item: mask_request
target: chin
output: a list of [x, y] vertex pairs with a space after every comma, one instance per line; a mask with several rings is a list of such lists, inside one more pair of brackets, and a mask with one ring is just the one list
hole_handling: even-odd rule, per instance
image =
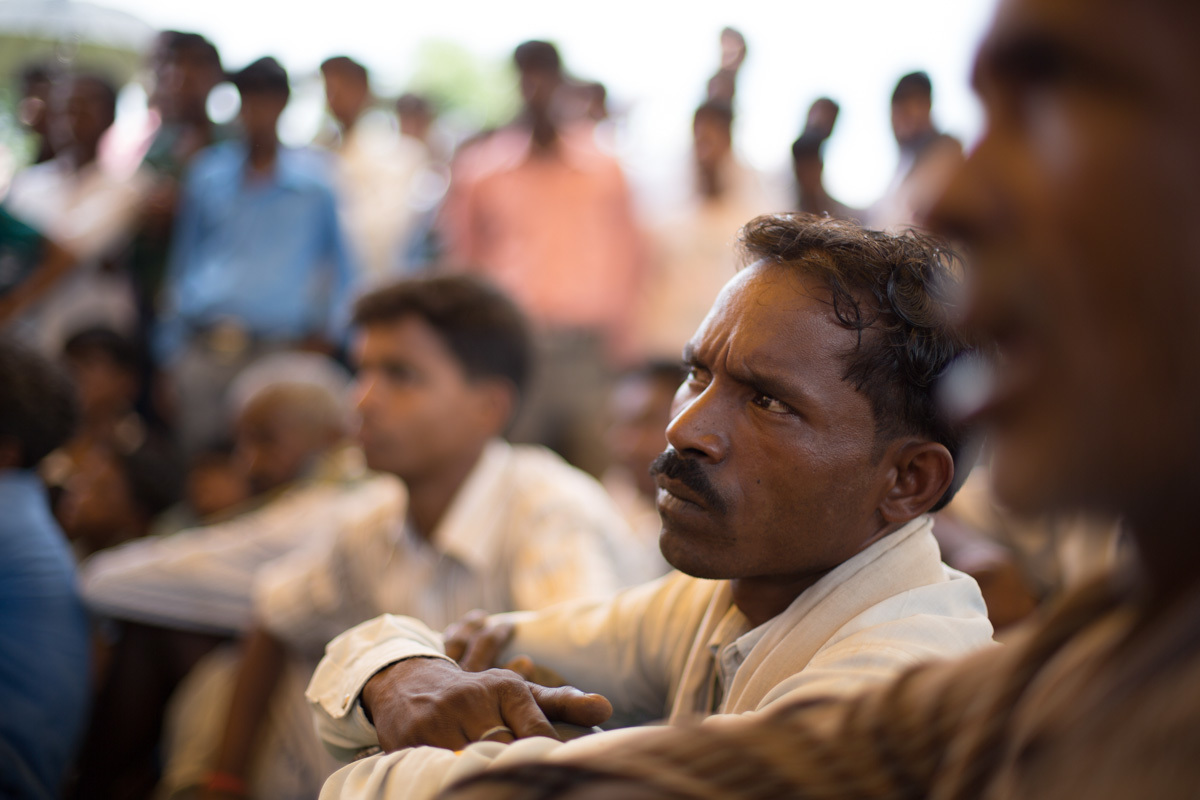
[[702, 552], [696, 547], [695, 542], [671, 533], [664, 528], [660, 536], [660, 549], [664, 558], [671, 567], [692, 577], [711, 580], [725, 579], [729, 577], [729, 560]]

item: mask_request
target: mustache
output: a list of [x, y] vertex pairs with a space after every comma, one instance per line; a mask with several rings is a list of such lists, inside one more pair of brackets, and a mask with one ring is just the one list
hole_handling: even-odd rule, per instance
[[695, 494], [712, 510], [718, 513], [725, 513], [726, 504], [712, 484], [700, 463], [693, 459], [681, 457], [675, 449], [671, 448], [658, 455], [651, 464], [649, 471], [651, 476], [661, 475], [680, 482]]

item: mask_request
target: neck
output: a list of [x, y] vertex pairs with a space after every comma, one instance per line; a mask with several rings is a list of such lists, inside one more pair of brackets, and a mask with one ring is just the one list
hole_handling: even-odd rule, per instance
[[768, 577], [735, 579], [730, 582], [733, 602], [753, 628], [761, 625], [785, 611], [798, 596], [818, 581], [827, 571], [818, 573], [784, 578]]
[[409, 521], [419, 536], [426, 541], [430, 541], [446, 512], [482, 454], [485, 444], [480, 445], [452, 463], [430, 475], [417, 478], [405, 478], [409, 494]]
[[723, 194], [724, 186], [721, 180], [718, 167], [714, 165], [698, 165], [698, 187], [702, 196], [709, 199], [717, 199]]
[[1161, 492], [1157, 501], [1143, 508], [1140, 513], [1131, 512], [1126, 517], [1130, 534], [1136, 546], [1140, 577], [1151, 613], [1167, 609], [1200, 586], [1200, 576], [1195, 565], [1200, 562], [1200, 537], [1191, 534], [1196, 522], [1192, 498], [1196, 497], [1193, 489], [1189, 487], [1186, 491], [1169, 492], [1174, 498], [1163, 498], [1168, 492]]
[[260, 172], [267, 172], [275, 165], [278, 149], [278, 140], [272, 137], [255, 140], [251, 140], [248, 144], [248, 163], [253, 170]]

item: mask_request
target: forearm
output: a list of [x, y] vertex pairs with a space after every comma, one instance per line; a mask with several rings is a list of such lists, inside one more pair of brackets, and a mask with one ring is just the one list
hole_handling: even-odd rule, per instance
[[225, 728], [214, 767], [214, 772], [246, 779], [252, 765], [254, 747], [271, 702], [275, 687], [283, 671], [287, 652], [284, 645], [262, 628], [254, 628], [248, 637], [238, 672]]

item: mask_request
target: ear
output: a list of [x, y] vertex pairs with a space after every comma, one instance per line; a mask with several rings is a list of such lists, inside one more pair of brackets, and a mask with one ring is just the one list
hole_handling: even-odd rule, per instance
[[953, 457], [943, 445], [925, 440], [910, 440], [898, 440], [889, 448], [885, 458], [891, 463], [890, 480], [879, 506], [879, 513], [890, 523], [904, 523], [928, 511], [940, 500], [951, 484], [954, 473]]
[[500, 378], [485, 378], [475, 381], [476, 406], [483, 428], [494, 436], [502, 435], [511, 423], [517, 407], [517, 391], [510, 381]]

